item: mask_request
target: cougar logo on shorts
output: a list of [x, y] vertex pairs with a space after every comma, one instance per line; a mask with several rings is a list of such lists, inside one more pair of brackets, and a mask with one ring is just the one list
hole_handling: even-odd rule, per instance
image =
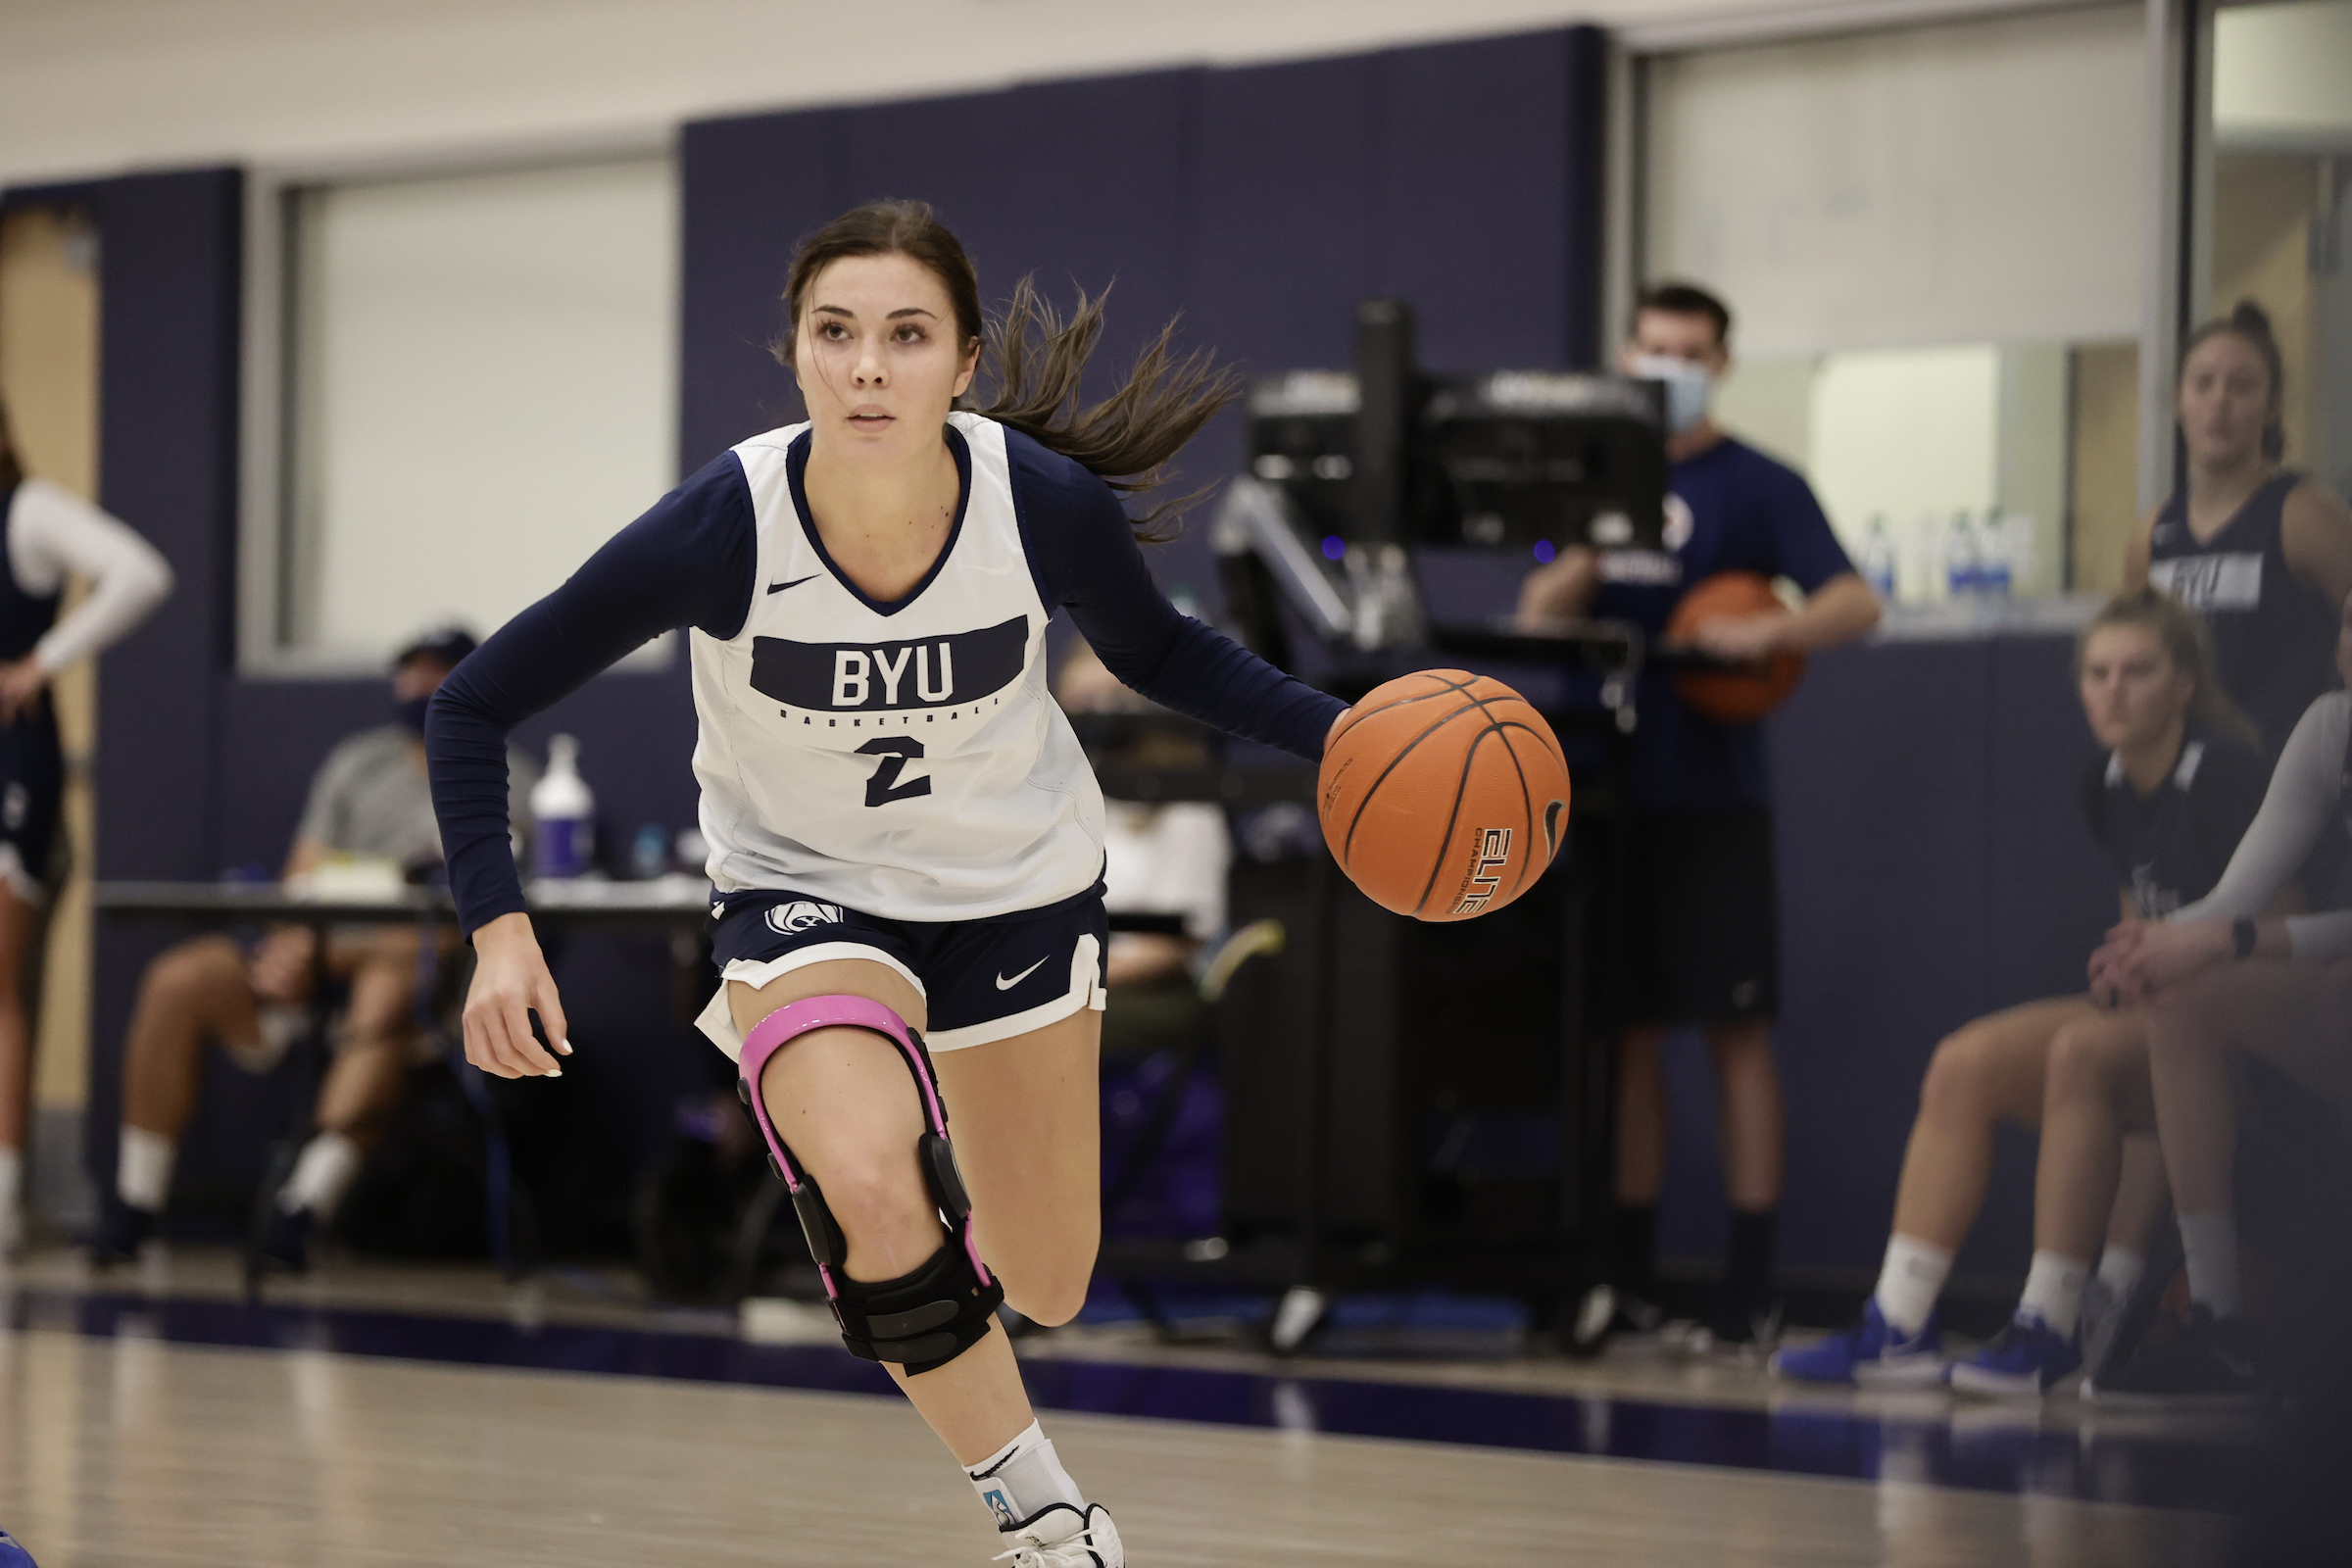
[[23, 827], [28, 813], [29, 794], [22, 782], [12, 782], [7, 787], [4, 797], [0, 797], [0, 825], [13, 832]]
[[842, 910], [838, 906], [808, 901], [797, 901], [770, 907], [764, 914], [764, 923], [780, 935], [794, 935], [819, 924], [837, 922], [842, 919]]

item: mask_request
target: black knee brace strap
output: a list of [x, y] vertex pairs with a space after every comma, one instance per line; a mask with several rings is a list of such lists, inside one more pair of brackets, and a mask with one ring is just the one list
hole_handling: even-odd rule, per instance
[[[969, 1202], [946, 1132], [946, 1113], [921, 1037], [887, 1007], [866, 998], [835, 996], [795, 1003], [762, 1019], [744, 1044], [738, 1089], [768, 1144], [771, 1166], [787, 1186], [849, 1349], [866, 1359], [904, 1363], [911, 1374], [943, 1366], [983, 1338], [1003, 1298], [1003, 1288], [982, 1263], [972, 1244]], [[918, 1165], [946, 1231], [945, 1244], [921, 1267], [896, 1279], [872, 1283], [852, 1280], [843, 1272], [847, 1243], [816, 1183], [798, 1164], [770, 1122], [756, 1086], [767, 1059], [798, 1035], [827, 1027], [862, 1027], [897, 1044], [914, 1078], [927, 1125], [915, 1148]]]

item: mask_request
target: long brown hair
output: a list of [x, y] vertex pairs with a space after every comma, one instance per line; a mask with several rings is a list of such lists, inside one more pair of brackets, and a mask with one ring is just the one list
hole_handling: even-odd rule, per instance
[[2265, 460], [2274, 463], [2283, 458], [2285, 442], [2282, 413], [2285, 387], [2283, 358], [2267, 313], [2251, 299], [2240, 299], [2227, 317], [2210, 319], [2198, 326], [2182, 344], [2176, 378], [2176, 393], [2185, 374], [2188, 360], [2197, 348], [2213, 337], [2228, 334], [2238, 338], [2254, 350], [2266, 367], [2270, 382], [2269, 404], [2273, 412], [2264, 424], [2260, 449]]
[[[986, 399], [957, 402], [1075, 461], [1126, 494], [1153, 490], [1167, 478], [1169, 463], [1203, 425], [1243, 392], [1243, 379], [1204, 350], [1179, 354], [1173, 318], [1143, 348], [1123, 381], [1108, 397], [1090, 406], [1081, 403], [1083, 373], [1101, 339], [1106, 292], [1089, 298], [1083, 291], [1065, 320], [1025, 276], [1018, 280], [1001, 317], [984, 318], [975, 270], [961, 244], [927, 203], [892, 200], [864, 204], [831, 220], [802, 243], [793, 261], [784, 297], [787, 330], [772, 351], [789, 368], [808, 288], [824, 268], [845, 257], [906, 255], [937, 275], [950, 296], [961, 348], [979, 343]], [[1164, 501], [1132, 522], [1138, 538], [1152, 542], [1172, 537], [1195, 493]]]
[[4, 497], [22, 483], [25, 476], [13, 444], [5, 402], [0, 402], [0, 497]]
[[2152, 584], [2118, 593], [2101, 607], [2078, 635], [2075, 661], [2078, 679], [2089, 638], [2102, 627], [2121, 625], [2143, 627], [2154, 635], [2176, 669], [2189, 677], [2193, 685], [2186, 715], [2189, 725], [2203, 733], [2228, 736], [2261, 749], [2260, 733], [2220, 685], [2215, 673], [2210, 634], [2203, 617]]

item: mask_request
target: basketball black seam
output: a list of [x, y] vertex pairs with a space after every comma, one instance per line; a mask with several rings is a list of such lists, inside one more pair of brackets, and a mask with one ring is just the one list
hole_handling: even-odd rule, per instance
[[1433, 866], [1423, 893], [1411, 911], [1417, 918], [1421, 913], [1440, 874], [1445, 867], [1452, 827], [1458, 822], [1461, 797], [1466, 791], [1467, 776], [1474, 762], [1477, 746], [1498, 730], [1490, 719], [1488, 726], [1474, 738], [1465, 752], [1464, 761], [1446, 825], [1433, 861]]
[[[1447, 681], [1440, 690], [1392, 699], [1378, 708], [1355, 714], [1354, 718], [1330, 739], [1335, 742], [1348, 733], [1365, 719], [1397, 707], [1411, 705], [1455, 691], [1467, 691], [1469, 686]], [[1396, 679], [1421, 678], [1445, 680], [1443, 672], [1436, 670], [1420, 670]], [[1484, 678], [1466, 671], [1471, 685]]]
[[[1507, 738], [1507, 732], [1513, 728], [1534, 734], [1530, 727], [1516, 721], [1506, 723], [1491, 721], [1491, 732], [1503, 735], [1506, 755], [1510, 758], [1522, 791], [1525, 831], [1531, 840], [1535, 827], [1535, 816], [1530, 790], [1524, 768]], [[1521, 871], [1511, 895], [1514, 900], [1525, 889], [1527, 862], [1533, 858], [1531, 854], [1522, 857]]]
[[[1339, 858], [1341, 866], [1346, 869], [1351, 857], [1352, 839], [1363, 813], [1377, 790], [1419, 743], [1457, 717], [1483, 707], [1482, 700], [1472, 697], [1467, 705], [1451, 711], [1409, 741], [1391, 760], [1365, 790], [1342, 839]], [[1375, 712], [1446, 693], [1438, 692], [1386, 705]], [[1445, 692], [1469, 693], [1470, 685], [1448, 681]], [[1433, 678], [1444, 679], [1432, 672], [1418, 672]], [[1472, 683], [1481, 677], [1471, 676]]]

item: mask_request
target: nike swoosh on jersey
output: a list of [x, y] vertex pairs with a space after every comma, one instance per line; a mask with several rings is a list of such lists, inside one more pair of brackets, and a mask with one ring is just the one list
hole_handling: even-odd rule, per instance
[[1000, 974], [996, 977], [995, 984], [1000, 991], [1009, 990], [1035, 972], [1047, 959], [1043, 956], [1035, 962], [1015, 975], [1008, 979]]
[[802, 578], [768, 584], [765, 591], [768, 595], [773, 595], [814, 579], [817, 574], [810, 574]]

